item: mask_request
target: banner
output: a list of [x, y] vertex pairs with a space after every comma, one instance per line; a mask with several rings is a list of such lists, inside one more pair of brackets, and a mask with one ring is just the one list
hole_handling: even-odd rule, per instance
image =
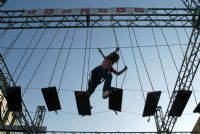
[[49, 8], [50, 9], [41, 9], [25, 10], [25, 12], [21, 15], [24, 16], [35, 16], [52, 15], [88, 15], [86, 14], [93, 15], [107, 15], [112, 14], [110, 15], [121, 14], [146, 14], [148, 13], [148, 9], [146, 8], [138, 8], [124, 7], [121, 7], [117, 8], [83, 8], [65, 9], [61, 9], [57, 8], [53, 9]]

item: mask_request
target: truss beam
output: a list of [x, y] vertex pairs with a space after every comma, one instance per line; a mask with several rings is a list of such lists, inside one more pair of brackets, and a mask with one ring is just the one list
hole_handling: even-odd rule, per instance
[[192, 16], [198, 16], [194, 13], [195, 9], [179, 8], [149, 8], [148, 13], [142, 14], [119, 14], [113, 15], [115, 14], [109, 15], [57, 15], [27, 16], [23, 16], [24, 10], [0, 11], [0, 29], [24, 29], [45, 28], [84, 28], [88, 27], [93, 28], [100, 28], [105, 27], [103, 28], [116, 27], [152, 27], [192, 27]]
[[200, 31], [198, 29], [194, 28], [193, 29], [192, 34], [191, 34], [189, 42], [184, 58], [178, 75], [174, 89], [172, 96], [171, 96], [169, 104], [167, 110], [163, 119], [163, 122], [161, 127], [161, 131], [165, 131], [172, 132], [173, 129], [178, 117], [174, 116], [170, 116], [168, 115], [173, 104], [178, 90], [189, 90], [191, 86], [193, 80], [199, 65], [200, 61], [198, 57], [198, 54], [200, 46], [199, 43], [200, 39], [199, 35]]
[[[29, 129], [25, 127], [27, 126], [20, 126], [14, 125], [16, 126], [4, 125], [0, 125], [0, 132], [21, 132], [29, 134], [31, 132], [27, 130]], [[39, 130], [41, 131], [34, 131], [34, 134], [38, 134], [45, 133], [46, 129], [46, 127], [38, 127], [32, 126], [32, 129]], [[27, 129], [24, 129], [25, 128]]]
[[34, 126], [39, 128], [42, 127], [42, 126], [44, 119], [46, 111], [46, 110], [45, 106], [38, 106], [34, 117]]

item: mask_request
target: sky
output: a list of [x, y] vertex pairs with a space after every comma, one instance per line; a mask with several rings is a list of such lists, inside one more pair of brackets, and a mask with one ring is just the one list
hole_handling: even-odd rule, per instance
[[[159, 103], [164, 113], [169, 103], [169, 96], [163, 74], [162, 69], [162, 65], [166, 77], [170, 95], [173, 90], [183, 58], [183, 54], [188, 43], [188, 34], [190, 37], [191, 29], [159, 28], [154, 28], [152, 33], [152, 28], [138, 28], [130, 29], [131, 40], [127, 29], [128, 28], [116, 28], [115, 30], [117, 39], [125, 64], [128, 68], [123, 85], [122, 82], [124, 74], [117, 77], [113, 76], [112, 86], [124, 88], [122, 111], [117, 115], [112, 111], [108, 109], [108, 99], [101, 99], [102, 89], [102, 84], [98, 86], [91, 98], [90, 102], [93, 107], [91, 116], [81, 117], [78, 113], [75, 100], [74, 91], [85, 91], [87, 87], [87, 81], [90, 70], [102, 63], [102, 57], [98, 52], [97, 48], [102, 48], [103, 53], [108, 54], [114, 50], [116, 46], [115, 36], [112, 28], [74, 29], [69, 29], [37, 29], [24, 30], [6, 56], [4, 55], [5, 61], [17, 85], [21, 86], [24, 93], [23, 100], [33, 118], [38, 105], [46, 105], [41, 92], [41, 88], [52, 86], [60, 87], [59, 93], [59, 97], [62, 109], [57, 113], [47, 111], [43, 125], [47, 126], [48, 130], [73, 131], [130, 131], [156, 131], [156, 127], [154, 117], [148, 118], [142, 116], [145, 102], [143, 95], [146, 97], [148, 92], [157, 91], [162, 91]], [[9, 0], [0, 10], [11, 10], [26, 9], [24, 10], [47, 8], [61, 8], [65, 9], [72, 8], [93, 8], [126, 7], [163, 8], [184, 7], [180, 0], [174, 0], [170, 1], [162, 0], [142, 0], [138, 1], [130, 0], [54, 0]], [[173, 131], [191, 131], [197, 120], [199, 115], [192, 112], [196, 105], [194, 93], [198, 102], [200, 101], [199, 97], [199, 71], [198, 71], [193, 82], [194, 91], [186, 107], [182, 116], [178, 120]], [[0, 45], [0, 53], [4, 54], [6, 50], [11, 44], [21, 30], [7, 30], [5, 34], [1, 34]], [[85, 47], [91, 45], [91, 50], [87, 49], [86, 56], [85, 69], [84, 64], [85, 49], [80, 49]], [[123, 69], [124, 65], [121, 56], [118, 66], [119, 69]], [[61, 47], [64, 42], [60, 57], [56, 66], [55, 65]], [[138, 74], [139, 74], [142, 85], [142, 90], [139, 81]], [[72, 44], [71, 52], [67, 49]], [[87, 37], [88, 29], [91, 38]], [[25, 49], [29, 47], [34, 48], [36, 45], [36, 49]], [[131, 41], [133, 42], [133, 50], [131, 48]], [[65, 68], [65, 62], [68, 56], [68, 59]], [[68, 32], [66, 40], [63, 39]], [[35, 38], [32, 36], [37, 31]], [[156, 43], [161, 46], [156, 48]], [[154, 40], [153, 34], [155, 34], [156, 40]], [[134, 52], [136, 57], [134, 60], [133, 52]], [[137, 73], [136, 65], [137, 65], [139, 73]], [[161, 63], [159, 59], [159, 53], [161, 58]], [[165, 31], [163, 35], [161, 30]], [[173, 55], [175, 65], [172, 59]], [[53, 74], [54, 66], [56, 68]], [[44, 59], [41, 63], [42, 56]], [[141, 46], [139, 50], [137, 46]], [[50, 49], [47, 49], [50, 44]], [[75, 35], [73, 40], [73, 34]], [[117, 68], [116, 64], [114, 67]]]

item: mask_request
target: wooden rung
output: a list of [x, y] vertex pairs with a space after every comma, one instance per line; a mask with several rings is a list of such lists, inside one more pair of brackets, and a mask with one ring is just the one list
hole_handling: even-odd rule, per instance
[[109, 109], [116, 111], [121, 111], [122, 104], [123, 90], [124, 89], [114, 88], [116, 87], [112, 87], [110, 88], [109, 101]]
[[150, 116], [154, 115], [156, 111], [157, 106], [160, 98], [161, 92], [162, 91], [157, 91], [153, 92], [149, 92], [147, 95], [147, 96], [145, 104], [143, 113], [143, 117]]
[[91, 108], [90, 104], [89, 95], [86, 91], [75, 91], [75, 93], [74, 91], [77, 105], [77, 107], [79, 115], [83, 115], [83, 116], [87, 115], [91, 115]]
[[49, 111], [56, 111], [61, 109], [61, 107], [58, 95], [57, 90], [55, 86], [51, 87], [43, 88], [41, 90], [46, 103], [47, 107]]
[[179, 90], [177, 93], [177, 94], [170, 110], [168, 115], [171, 116], [176, 116], [180, 117], [181, 116], [186, 105], [189, 99], [192, 92], [193, 91], [187, 90]]
[[9, 111], [17, 111], [22, 110], [22, 102], [21, 91], [21, 87], [19, 86], [15, 87], [10, 87], [6, 89], [7, 98], [8, 108]]

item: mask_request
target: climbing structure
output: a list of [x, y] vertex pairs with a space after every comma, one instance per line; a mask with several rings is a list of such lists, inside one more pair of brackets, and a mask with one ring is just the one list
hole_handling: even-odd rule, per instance
[[[0, 11], [0, 18], [1, 22], [0, 26], [1, 30], [12, 30], [21, 29], [20, 35], [23, 30], [32, 29], [36, 29], [35, 36], [39, 29], [44, 29], [41, 35], [42, 37], [46, 29], [58, 29], [50, 42], [47, 50], [50, 49], [57, 34], [60, 28], [67, 29], [63, 42], [52, 73], [50, 81], [47, 88], [42, 87], [42, 92], [49, 111], [56, 111], [61, 109], [58, 94], [59, 93], [65, 70], [74, 39], [75, 31], [78, 28], [84, 28], [88, 29], [97, 28], [111, 28], [114, 32], [116, 47], [120, 47], [116, 34], [115, 28], [127, 28], [129, 33], [132, 51], [135, 63], [136, 61], [131, 35], [135, 37], [139, 55], [141, 56], [141, 60], [144, 67], [144, 71], [147, 76], [153, 92], [148, 92], [147, 97], [143, 96], [145, 103], [142, 117], [154, 116], [157, 130], [155, 133], [172, 133], [174, 127], [177, 121], [178, 117], [181, 117], [184, 109], [192, 93], [191, 89], [193, 81], [200, 63], [198, 56], [199, 48], [199, 32], [200, 26], [199, 9], [200, 2], [196, 0], [182, 0], [182, 1], [186, 8], [112, 8], [112, 13], [110, 8], [106, 9], [98, 8], [87, 8], [79, 9], [77, 14], [77, 9], [52, 9], [28, 10]], [[182, 63], [180, 69], [176, 67], [178, 74], [171, 96], [168, 90], [170, 100], [166, 111], [164, 114], [163, 111], [162, 106], [158, 106], [159, 101], [161, 98], [161, 91], [155, 91], [149, 73], [148, 69], [139, 45], [135, 30], [132, 28], [151, 28], [156, 46], [157, 48], [158, 45], [156, 40], [154, 28], [161, 28], [162, 33], [164, 36], [163, 28], [190, 28], [192, 29]], [[63, 47], [69, 28], [75, 29], [72, 38], [66, 60], [64, 62], [64, 67], [58, 89], [54, 86], [52, 86], [52, 81]], [[35, 130], [35, 126], [42, 126], [45, 110], [40, 111], [33, 121], [22, 99], [22, 104], [23, 110], [20, 110], [20, 116], [24, 121], [24, 125], [15, 112], [14, 114], [19, 123], [22, 127], [26, 126], [24, 130], [33, 133], [39, 129]], [[91, 115], [91, 108], [88, 95], [75, 90], [75, 94], [78, 111], [80, 115]], [[10, 50], [8, 48], [3, 57], [1, 55], [1, 78], [6, 87], [11, 87], [16, 89], [16, 86], [5, 64], [4, 59], [8, 54]], [[122, 90], [118, 90], [121, 92], [114, 94], [109, 99], [109, 109], [116, 111], [121, 111], [122, 99]], [[84, 59], [83, 75], [82, 80], [81, 89], [82, 91], [86, 59], [86, 52], [92, 48], [88, 45], [89, 39], [89, 30], [87, 30], [86, 45], [84, 49], [85, 54]], [[165, 80], [166, 80], [164, 71], [159, 51], [157, 51], [159, 56], [160, 61]], [[142, 88], [143, 90], [137, 64], [136, 65], [137, 74], [140, 81], [141, 90]], [[47, 53], [45, 50], [45, 54], [35, 71], [36, 72], [40, 66]], [[22, 96], [26, 93], [27, 87], [22, 94]], [[198, 106], [194, 112], [199, 112]], [[170, 50], [173, 61], [175, 60]], [[28, 88], [32, 81], [30, 81], [27, 86]], [[58, 133], [70, 133], [68, 132], [55, 132]], [[32, 76], [31, 80], [34, 78], [35, 74]], [[120, 101], [115, 99], [120, 97]], [[28, 117], [24, 116], [28, 113]], [[35, 48], [38, 45], [37, 42]], [[121, 56], [123, 60], [123, 54]], [[49, 133], [53, 133], [50, 130]], [[16, 82], [19, 78], [18, 76]], [[165, 36], [164, 37], [167, 43]]]

